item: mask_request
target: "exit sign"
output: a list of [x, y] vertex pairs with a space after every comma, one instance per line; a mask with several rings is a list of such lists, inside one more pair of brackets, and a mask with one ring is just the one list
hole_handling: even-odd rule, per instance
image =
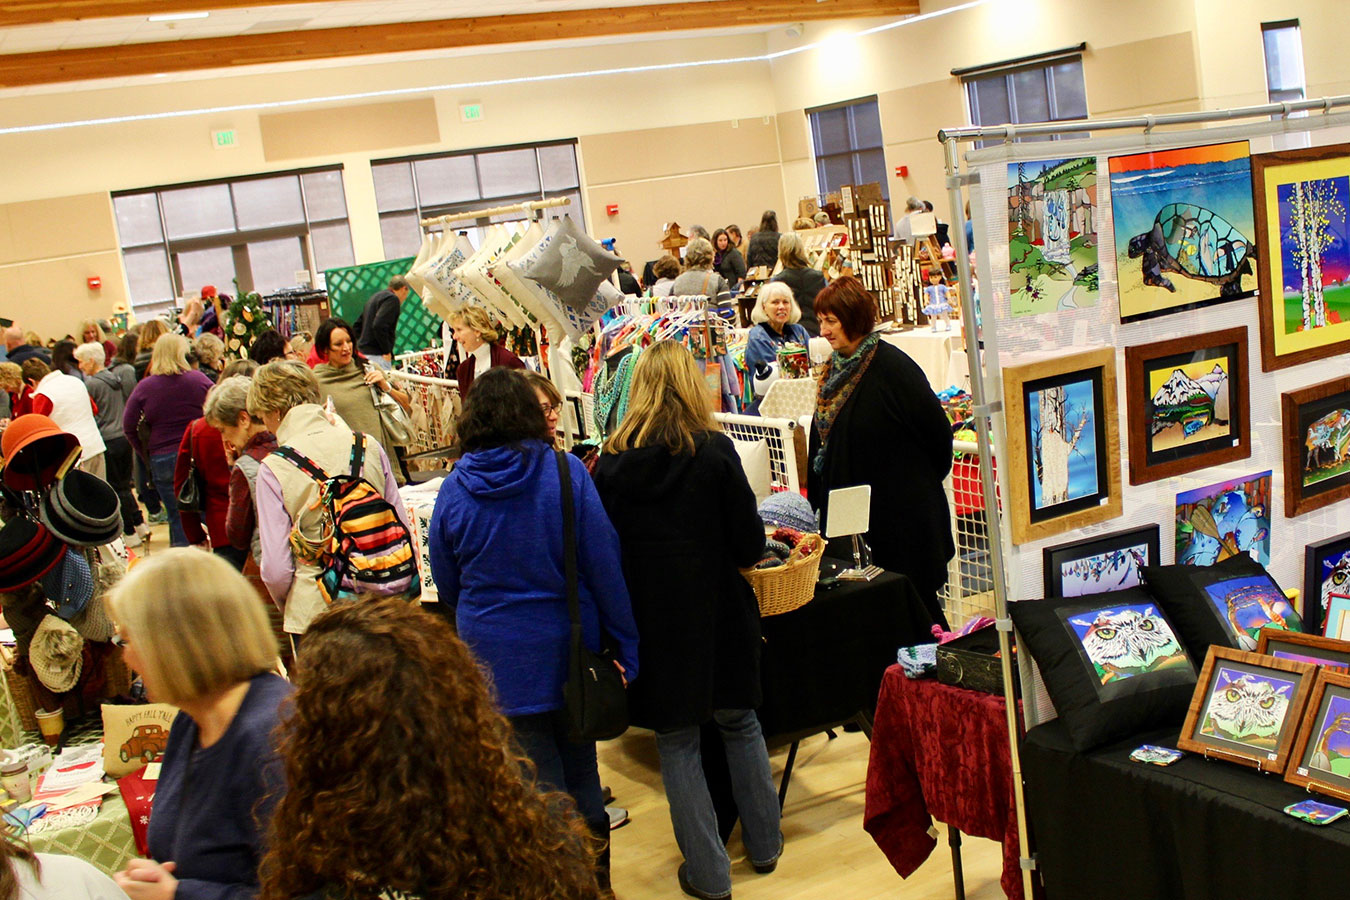
[[469, 104], [460, 104], [461, 121], [466, 123], [480, 121], [483, 119], [483, 108], [481, 103], [473, 103]]
[[212, 132], [212, 144], [215, 149], [230, 149], [237, 146], [237, 135], [234, 129], [227, 130], [218, 130]]

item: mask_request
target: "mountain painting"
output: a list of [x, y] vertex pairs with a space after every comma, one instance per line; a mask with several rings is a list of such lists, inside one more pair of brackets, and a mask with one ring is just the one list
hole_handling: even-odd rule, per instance
[[1016, 317], [1068, 309], [1091, 307], [1098, 304], [1097, 165], [1094, 157], [1016, 163], [1008, 165], [1008, 196], [1011, 314]]
[[1230, 425], [1229, 359], [1225, 356], [1157, 368], [1149, 372], [1150, 409], [1149, 420], [1150, 452], [1157, 452], [1190, 444], [1197, 444], [1229, 436], [1232, 432]]

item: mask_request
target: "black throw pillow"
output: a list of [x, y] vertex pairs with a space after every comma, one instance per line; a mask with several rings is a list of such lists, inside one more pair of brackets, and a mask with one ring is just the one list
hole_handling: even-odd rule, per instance
[[1182, 725], [1196, 682], [1195, 667], [1170, 622], [1151, 596], [1138, 587], [1121, 591], [1070, 598], [1019, 601], [1009, 604], [1009, 613], [1019, 634], [1019, 645], [1027, 649], [1038, 666], [1046, 688], [1075, 748], [1083, 752], [1148, 729]]
[[1239, 554], [1207, 567], [1180, 565], [1143, 567], [1141, 571], [1146, 588], [1176, 625], [1181, 640], [1194, 659], [1203, 659], [1212, 645], [1255, 651], [1261, 627], [1272, 627], [1301, 632], [1302, 623], [1293, 605], [1263, 567], [1246, 554]]

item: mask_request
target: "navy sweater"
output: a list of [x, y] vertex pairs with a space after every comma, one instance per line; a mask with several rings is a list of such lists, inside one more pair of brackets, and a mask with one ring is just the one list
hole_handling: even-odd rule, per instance
[[[508, 446], [466, 454], [445, 479], [438, 494], [429, 531], [429, 555], [440, 602], [454, 608], [459, 634], [491, 673], [503, 714], [517, 716], [562, 709], [570, 630], [562, 555], [563, 541], [560, 483], [554, 451], [541, 441], [525, 441], [521, 449]], [[638, 639], [620, 561], [619, 540], [582, 461], [568, 454], [577, 526], [579, 606], [585, 644], [599, 651], [601, 628], [617, 643], [617, 655], [630, 681], [638, 677]]]
[[293, 690], [288, 682], [271, 673], [255, 676], [239, 710], [223, 736], [209, 748], [198, 748], [199, 727], [186, 713], [179, 713], [172, 727], [156, 791], [148, 831], [149, 855], [158, 862], [176, 862], [177, 900], [240, 900], [257, 896], [258, 866], [262, 855], [266, 824], [285, 779], [271, 737], [281, 715], [280, 706]]

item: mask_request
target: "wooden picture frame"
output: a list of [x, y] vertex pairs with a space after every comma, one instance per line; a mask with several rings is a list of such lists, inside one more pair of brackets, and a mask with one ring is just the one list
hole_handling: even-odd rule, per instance
[[[1346, 430], [1350, 428], [1350, 375], [1281, 394], [1284, 475], [1285, 517], [1292, 518], [1350, 497], [1350, 454], [1339, 456], [1342, 446], [1350, 451], [1350, 444], [1343, 443]], [[1329, 464], [1318, 465], [1317, 470], [1330, 470], [1330, 474], [1321, 475], [1314, 481], [1308, 481], [1310, 461], [1328, 460]], [[1317, 435], [1322, 436], [1315, 446], [1312, 442]]]
[[1290, 659], [1350, 673], [1350, 642], [1327, 637], [1317, 634], [1292, 631], [1276, 628], [1264, 628], [1260, 630], [1257, 650], [1259, 654], [1284, 659]]
[[[1284, 772], [1291, 756], [1300, 720], [1318, 670], [1310, 664], [1211, 645], [1202, 668], [1177, 746], [1181, 749], [1269, 772]], [[1271, 715], [1272, 721], [1261, 724], [1270, 734], [1224, 732], [1223, 723], [1245, 708], [1271, 698], [1283, 698], [1283, 712]]]
[[1323, 634], [1327, 603], [1336, 595], [1350, 600], [1350, 531], [1339, 535], [1309, 544], [1305, 548], [1302, 613], [1304, 628], [1309, 633]]
[[[1340, 203], [1304, 221], [1320, 222], [1323, 233], [1343, 235], [1350, 216], [1350, 144], [1278, 151], [1251, 157], [1258, 265], [1261, 360], [1265, 372], [1322, 359], [1350, 351], [1350, 284], [1331, 285], [1333, 297], [1324, 299], [1321, 325], [1316, 315], [1316, 298], [1325, 298], [1326, 287], [1320, 278], [1307, 314], [1302, 311], [1304, 296], [1309, 293], [1308, 269], [1296, 258], [1295, 191], [1313, 184]], [[1339, 269], [1347, 260], [1347, 247], [1334, 244], [1324, 252], [1335, 259], [1327, 271]], [[1319, 252], [1319, 270], [1324, 255]], [[1296, 312], [1303, 321], [1295, 321]]]
[[1350, 801], [1350, 765], [1342, 758], [1350, 758], [1350, 674], [1321, 667], [1317, 672], [1295, 739], [1293, 749], [1284, 776], [1285, 781], [1311, 791]]
[[[1154, 524], [1050, 547], [1043, 548], [1044, 597], [1074, 597], [1125, 589], [1140, 584], [1139, 568], [1144, 565], [1160, 565], [1160, 525]], [[1104, 589], [1065, 594], [1065, 565], [1077, 562], [1089, 563], [1080, 581], [1110, 584]], [[1100, 566], [1090, 565], [1094, 559], [1110, 556]], [[1136, 553], [1141, 547], [1143, 554]]]
[[1240, 327], [1125, 348], [1130, 485], [1138, 485], [1250, 457], [1251, 453], [1248, 364], [1248, 335], [1246, 327]]
[[[1012, 541], [1020, 544], [1118, 517], [1122, 511], [1115, 359], [1115, 348], [1101, 348], [1003, 368], [1004, 402], [1009, 457]], [[1054, 443], [1043, 452], [1040, 447], [1048, 438]], [[1048, 413], [1043, 427], [1041, 413], [1043, 403]], [[1059, 421], [1058, 431], [1048, 422]], [[1081, 448], [1090, 446], [1090, 458]]]

